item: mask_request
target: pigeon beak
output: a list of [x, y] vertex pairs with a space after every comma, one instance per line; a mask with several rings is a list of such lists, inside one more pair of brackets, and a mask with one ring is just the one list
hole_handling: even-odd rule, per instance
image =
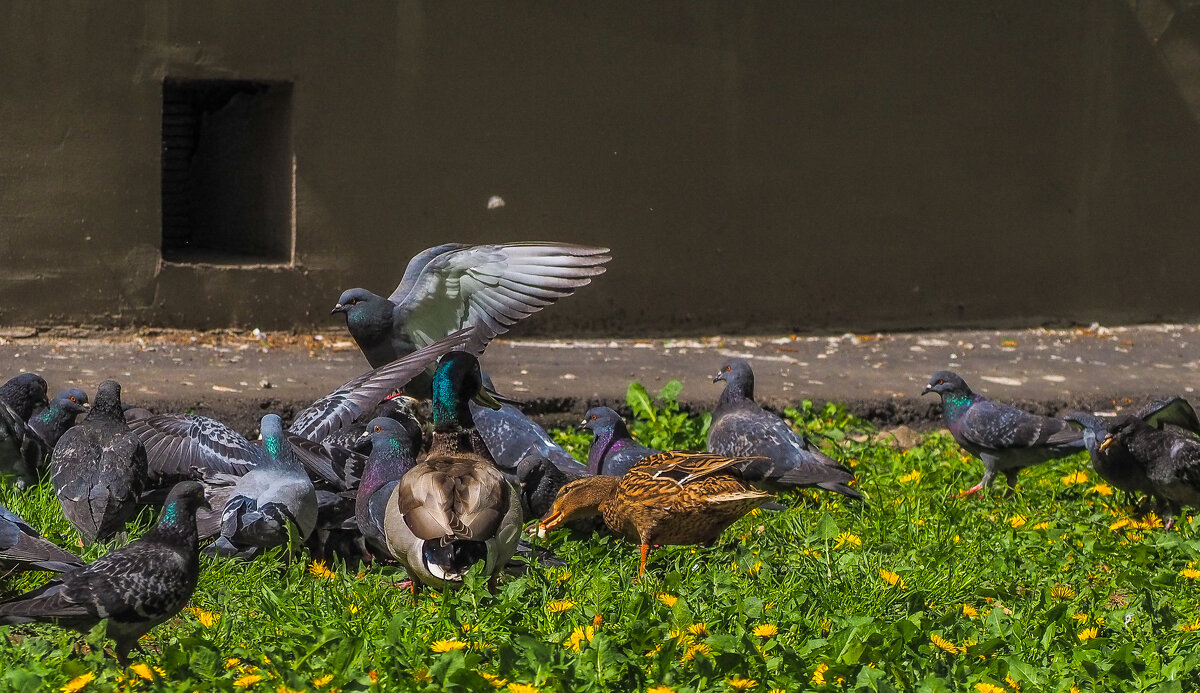
[[339, 313], [345, 313], [347, 309], [343, 304], [339, 303], [338, 302], [330, 312], [331, 315]]
[[480, 389], [473, 399], [476, 403], [494, 410], [499, 410], [502, 406], [491, 393], [484, 388], [480, 388]]
[[1110, 435], [1105, 439], [1103, 443], [1100, 444], [1099, 449], [1102, 451], [1106, 450], [1113, 442], [1114, 438]]
[[720, 372], [714, 376], [712, 380], [713, 383], [716, 383], [720, 381], [724, 381], [725, 377], [723, 372]]
[[355, 440], [355, 448], [360, 447], [371, 441], [371, 434], [369, 430], [364, 430]]
[[922, 396], [931, 392], [933, 392], [933, 387], [929, 384], [927, 384], [924, 388], [921, 393], [921, 397]]

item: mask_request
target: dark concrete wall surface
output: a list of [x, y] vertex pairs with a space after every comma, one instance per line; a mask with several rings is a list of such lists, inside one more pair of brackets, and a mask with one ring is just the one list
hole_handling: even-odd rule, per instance
[[[615, 259], [594, 285], [529, 321], [519, 332], [638, 333], [852, 329], [1191, 319], [1200, 316], [1200, 284], [1192, 276], [1200, 248], [1200, 130], [1177, 75], [1193, 63], [1165, 63], [1160, 44], [1193, 46], [1195, 35], [1150, 37], [1127, 2], [1096, 1], [880, 2], [408, 2], [0, 0], [0, 325], [65, 323], [284, 328], [332, 324], [328, 312], [341, 290], [355, 285], [389, 293], [413, 253], [437, 243], [548, 239], [608, 245]], [[294, 247], [291, 262], [236, 267], [162, 262], [162, 87], [165, 80], [211, 79], [290, 83], [291, 169], [278, 172], [292, 188]], [[493, 194], [507, 205], [488, 211]]]

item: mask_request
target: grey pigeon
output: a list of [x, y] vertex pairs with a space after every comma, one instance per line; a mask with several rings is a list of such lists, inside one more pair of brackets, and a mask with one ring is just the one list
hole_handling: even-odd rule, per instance
[[41, 570], [53, 572], [65, 572], [83, 565], [83, 561], [77, 556], [60, 548], [44, 538], [20, 518], [0, 504], [0, 578], [16, 571]]
[[755, 456], [769, 458], [769, 463], [751, 465], [743, 470], [742, 477], [756, 487], [774, 492], [786, 491], [793, 488], [814, 486], [856, 499], [863, 497], [847, 484], [855, 479], [853, 473], [826, 455], [804, 437], [795, 433], [790, 425], [774, 414], [763, 409], [754, 399], [754, 374], [748, 362], [735, 358], [725, 362], [712, 381], [726, 383], [713, 414], [707, 437], [707, 447], [710, 452], [726, 456]]
[[38, 471], [47, 449], [28, 426], [27, 421], [36, 409], [47, 404], [46, 395], [47, 387], [44, 379], [35, 374], [23, 373], [9, 380], [0, 387], [0, 477], [15, 476], [20, 487], [37, 482]]
[[1063, 416], [1063, 420], [1081, 425], [1084, 444], [1089, 453], [1093, 467], [1099, 476], [1117, 489], [1128, 494], [1152, 494], [1153, 488], [1146, 474], [1145, 466], [1138, 460], [1121, 444], [1112, 444], [1109, 428], [1115, 419], [1106, 419], [1083, 412], [1071, 412]]
[[196, 588], [199, 570], [196, 510], [203, 502], [203, 487], [195, 482], [182, 482], [172, 489], [155, 526], [137, 541], [105, 555], [89, 565], [65, 574], [36, 590], [0, 603], [0, 625], [48, 622], [85, 632], [107, 618], [107, 635], [115, 641], [117, 658], [123, 666], [129, 663], [129, 653], [143, 634], [177, 614], [186, 604]]
[[44, 406], [36, 407], [27, 422], [28, 427], [37, 435], [48, 451], [53, 449], [62, 435], [76, 423], [77, 416], [85, 412], [88, 401], [87, 393], [75, 387], [60, 392]]
[[[464, 327], [476, 328], [466, 351], [478, 356], [494, 336], [505, 332], [516, 322], [569, 295], [605, 271], [603, 264], [610, 260], [608, 249], [562, 243], [525, 242], [491, 245], [444, 244], [421, 252], [410, 261], [400, 283], [387, 299], [359, 287], [343, 292], [332, 312], [345, 314], [348, 330], [373, 368], [377, 368]], [[422, 398], [429, 397], [432, 369], [406, 386], [408, 394]]]
[[371, 440], [371, 451], [358, 487], [354, 511], [356, 524], [373, 553], [389, 555], [383, 524], [387, 504], [402, 476], [416, 464], [416, 454], [420, 447], [422, 433], [419, 425], [414, 418], [408, 422], [401, 422], [389, 417], [380, 417], [370, 421], [363, 435]]
[[336, 431], [322, 439], [321, 444], [332, 451], [334, 467], [342, 481], [342, 485], [346, 490], [357, 489], [365, 469], [365, 465], [372, 450], [372, 438], [368, 431], [368, 423], [377, 418], [388, 418], [404, 424], [412, 421], [419, 433], [417, 443], [418, 455], [423, 441], [423, 427], [422, 420], [416, 408], [417, 400], [401, 395], [396, 395], [383, 400], [370, 414], [354, 424]]
[[1108, 426], [1109, 436], [1098, 448], [1103, 452], [1119, 444], [1144, 472], [1151, 493], [1160, 504], [1168, 520], [1166, 528], [1170, 529], [1181, 506], [1200, 507], [1200, 439], [1190, 433], [1168, 428], [1157, 428], [1136, 415], [1124, 415]]
[[515, 472], [518, 487], [520, 491], [526, 516], [533, 517], [542, 517], [548, 513], [560, 489], [565, 485], [589, 474], [569, 474], [546, 458], [535, 453], [531, 454], [517, 464]]
[[122, 531], [127, 520], [136, 512], [147, 474], [146, 450], [137, 436], [131, 432], [124, 419], [120, 399], [121, 387], [116, 381], [108, 380], [100, 384], [94, 403], [83, 421], [63, 434], [51, 455], [51, 478], [67, 519], [79, 530], [86, 543], [104, 541]]
[[609, 407], [600, 406], [588, 410], [580, 426], [591, 431], [593, 435], [593, 441], [589, 449], [588, 460], [588, 470], [592, 475], [622, 476], [638, 461], [660, 451], [639, 444], [632, 437], [622, 417]]
[[922, 393], [935, 392], [941, 397], [945, 421], [957, 443], [985, 463], [985, 472], [979, 484], [959, 494], [964, 497], [976, 493], [990, 485], [998, 471], [1005, 474], [1010, 490], [1015, 487], [1018, 472], [1023, 468], [1076, 453], [1085, 449], [1082, 433], [1062, 419], [1040, 416], [1003, 404], [989, 400], [973, 392], [961, 377], [950, 371], [939, 371], [932, 376]]
[[293, 447], [286, 438], [280, 417], [270, 413], [261, 419], [262, 447], [251, 446], [258, 454], [250, 469], [240, 476], [210, 471], [204, 478], [212, 513], [201, 513], [198, 519], [200, 535], [205, 537], [219, 534], [217, 541], [205, 551], [219, 555], [253, 558], [266, 549], [289, 545], [298, 548], [306, 541], [316, 525], [318, 512], [317, 494], [312, 481], [298, 460]]
[[[572, 479], [579, 478], [588, 474], [587, 469], [551, 439], [544, 429], [511, 404], [502, 403], [498, 410], [471, 402], [471, 413], [477, 430], [484, 441], [497, 466], [512, 481], [516, 481], [516, 468], [521, 461], [531, 456], [547, 459]], [[485, 372], [483, 376], [484, 387], [491, 392], [496, 392], [490, 379]]]

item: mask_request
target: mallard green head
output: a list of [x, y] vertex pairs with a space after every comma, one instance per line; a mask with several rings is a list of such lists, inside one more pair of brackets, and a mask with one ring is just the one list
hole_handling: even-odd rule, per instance
[[499, 410], [500, 405], [484, 388], [478, 361], [475, 356], [465, 352], [456, 351], [445, 354], [439, 361], [433, 378], [432, 391], [434, 427], [439, 431], [473, 428], [473, 424], [468, 403], [473, 400], [480, 405]]

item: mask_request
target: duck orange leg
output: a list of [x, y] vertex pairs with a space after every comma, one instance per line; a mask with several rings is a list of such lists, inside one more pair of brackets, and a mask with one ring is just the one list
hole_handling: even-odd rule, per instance
[[639, 579], [643, 575], [648, 558], [649, 544], [644, 543], [639, 546], [640, 552], [640, 561], [638, 575]]

